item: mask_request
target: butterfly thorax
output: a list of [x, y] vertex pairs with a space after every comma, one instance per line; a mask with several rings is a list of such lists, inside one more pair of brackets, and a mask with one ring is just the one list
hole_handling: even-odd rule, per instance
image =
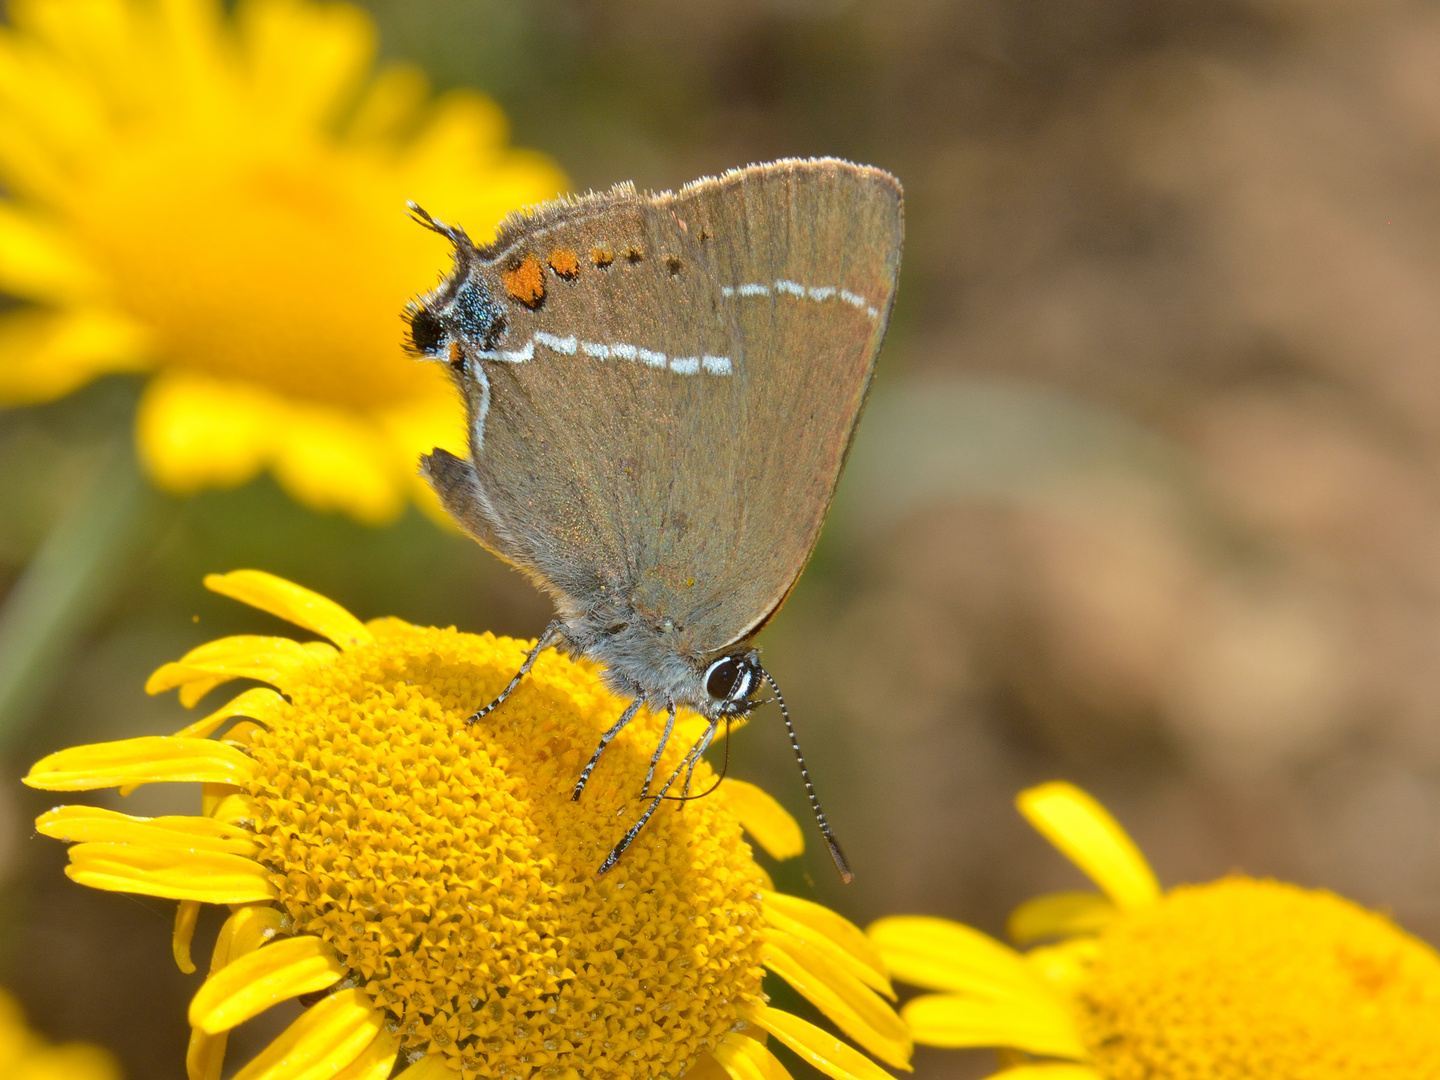
[[690, 634], [671, 618], [642, 613], [627, 604], [613, 603], [594, 607], [562, 622], [564, 649], [573, 656], [584, 656], [604, 666], [602, 677], [610, 689], [618, 695], [641, 698], [653, 709], [666, 708], [672, 703], [690, 708], [707, 717], [715, 717], [719, 705], [706, 690], [704, 676], [711, 657], [696, 650]]

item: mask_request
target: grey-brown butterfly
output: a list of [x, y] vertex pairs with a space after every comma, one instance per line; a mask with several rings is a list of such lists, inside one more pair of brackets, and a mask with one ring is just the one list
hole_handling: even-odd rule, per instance
[[[486, 246], [411, 205], [416, 218], [454, 242], [455, 266], [440, 286], [409, 307], [410, 344], [419, 355], [449, 363], [468, 410], [469, 460], [435, 449], [421, 469], [450, 515], [473, 539], [522, 571], [553, 597], [558, 612], [507, 688], [470, 718], [476, 721], [503, 702], [547, 646], [597, 661], [610, 688], [631, 703], [603, 737], [572, 792], [578, 799], [603, 750], [644, 704], [668, 717], [641, 796], [650, 803], [598, 870], [608, 871], [673, 789], [688, 797], [691, 773], [723, 722], [754, 710], [763, 684], [779, 703], [820, 829], [844, 880], [852, 877], [809, 780], [784, 700], [751, 642], [785, 600], [814, 548], [861, 412], [895, 293], [903, 233], [902, 188], [889, 173], [835, 159], [778, 161], [696, 181], [673, 193], [641, 194], [628, 184], [509, 217]], [[710, 721], [704, 734], [651, 792], [677, 707], [689, 707]]]

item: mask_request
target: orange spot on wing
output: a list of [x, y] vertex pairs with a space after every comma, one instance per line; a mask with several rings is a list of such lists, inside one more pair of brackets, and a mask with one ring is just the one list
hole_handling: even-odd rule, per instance
[[577, 255], [574, 251], [566, 249], [556, 249], [550, 253], [547, 261], [552, 270], [561, 277], [567, 280], [573, 279], [579, 273], [579, 260]]
[[591, 250], [590, 257], [595, 266], [601, 268], [608, 267], [614, 260], [614, 252], [608, 248], [600, 247], [596, 247]]
[[532, 308], [536, 307], [544, 297], [545, 292], [542, 267], [538, 259], [533, 254], [527, 256], [519, 265], [508, 271], [502, 273], [502, 280], [507, 292], [512, 298], [521, 302]]

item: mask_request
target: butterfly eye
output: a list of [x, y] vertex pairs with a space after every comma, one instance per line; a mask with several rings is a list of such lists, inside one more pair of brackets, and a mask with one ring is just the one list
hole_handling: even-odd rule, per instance
[[432, 356], [438, 349], [445, 336], [445, 331], [438, 317], [427, 308], [419, 308], [412, 316], [410, 322], [411, 337], [415, 350]]
[[705, 673], [705, 689], [711, 698], [718, 701], [726, 699], [734, 687], [740, 673], [740, 661], [738, 657], [726, 656], [712, 663]]
[[754, 684], [755, 667], [746, 655], [728, 655], [713, 662], [705, 671], [704, 682], [706, 693], [715, 701], [742, 701], [748, 698]]

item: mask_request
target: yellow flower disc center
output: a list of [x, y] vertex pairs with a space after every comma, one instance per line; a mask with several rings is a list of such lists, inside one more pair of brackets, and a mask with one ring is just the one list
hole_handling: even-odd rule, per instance
[[1299, 1076], [1312, 1080], [1399, 1080], [1440, 1076], [1440, 956], [1381, 917], [1333, 895], [1274, 882], [1232, 877], [1209, 885], [1176, 889], [1153, 906], [1128, 913], [1101, 936], [1097, 960], [1079, 991], [1081, 1033], [1099, 1071], [1110, 1080], [1277, 1080]]
[[[593, 670], [547, 653], [506, 705], [472, 726], [465, 718], [501, 688], [524, 658], [521, 642], [415, 627], [393, 620], [370, 624], [378, 642], [348, 650], [293, 692], [282, 721], [252, 739], [261, 862], [272, 868], [296, 933], [316, 934], [332, 945], [357, 985], [391, 1016], [407, 1048], [442, 1054], [457, 1071], [484, 1077], [679, 1077], [737, 1021], [737, 1007], [761, 1002], [762, 882], [735, 820], [714, 798], [663, 806], [614, 869], [598, 880], [594, 872], [645, 805], [638, 797], [662, 724], [645, 712], [611, 745], [578, 802], [569, 793], [603, 730], [616, 720], [623, 705], [601, 688]], [[660, 767], [673, 770], [682, 752], [678, 737]], [[703, 762], [695, 774], [698, 792], [715, 779]]]
[[157, 130], [144, 139], [137, 137], [99, 166], [80, 203], [69, 209], [78, 230], [113, 282], [119, 304], [152, 328], [166, 365], [261, 384], [282, 395], [365, 409], [386, 408], [425, 395], [449, 392], [438, 365], [420, 364], [403, 352], [401, 310], [414, 292], [430, 287], [449, 261], [444, 241], [405, 218], [405, 193], [394, 179], [359, 155], [297, 135], [289, 146], [244, 130], [246, 117], [222, 115], [211, 120], [223, 140]]

